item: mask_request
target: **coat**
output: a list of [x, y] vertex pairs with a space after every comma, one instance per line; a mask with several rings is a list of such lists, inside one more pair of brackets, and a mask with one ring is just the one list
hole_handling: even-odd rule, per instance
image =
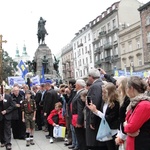
[[[76, 126], [76, 124], [83, 125], [84, 125], [84, 117], [83, 110], [85, 106], [85, 103], [81, 100], [80, 95], [80, 93], [84, 90], [82, 90], [78, 92], [73, 99], [71, 105], [71, 107], [72, 111], [71, 109], [72, 113], [71, 111], [72, 115], [72, 121], [73, 123], [74, 121], [73, 126]], [[76, 116], [76, 117], [73, 116], [77, 115]], [[73, 120], [74, 119], [76, 120]]]
[[48, 123], [52, 125], [54, 124], [52, 123], [56, 123], [57, 124], [53, 119], [54, 116], [58, 115], [58, 125], [64, 125], [65, 127], [65, 120], [62, 114], [62, 108], [58, 113], [58, 111], [54, 109], [55, 110], [52, 110], [47, 119]]
[[[118, 129], [119, 127], [119, 106], [120, 108], [119, 103], [120, 102], [116, 101], [113, 103], [115, 104], [113, 108], [112, 106], [112, 108], [108, 106], [105, 113], [105, 118], [109, 125], [110, 129]], [[103, 105], [102, 103], [101, 112], [103, 112]]]
[[127, 133], [133, 133], [139, 130], [140, 130], [139, 135], [135, 137], [135, 138], [128, 135], [127, 134], [126, 146], [127, 144], [126, 150], [149, 150], [150, 148], [150, 102], [148, 101], [142, 101], [133, 109], [135, 110], [129, 110], [127, 113], [126, 117], [127, 125], [125, 125], [124, 130]]
[[[5, 93], [4, 100], [2, 101], [0, 101], [0, 120], [1, 122], [4, 116], [4, 119], [9, 120], [11, 120], [12, 116], [12, 112], [15, 106], [15, 104], [12, 100], [11, 96], [6, 94]], [[1, 111], [4, 111], [2, 110], [6, 110], [6, 114], [4, 115], [2, 115]]]
[[[17, 107], [15, 106], [12, 113], [12, 120], [17, 120], [21, 119], [22, 121], [22, 116], [21, 107]], [[23, 95], [19, 93], [18, 97], [17, 97], [13, 94], [11, 95], [12, 99], [15, 104], [20, 104], [21, 105], [24, 99], [24, 95]]]
[[[87, 107], [86, 110], [86, 140], [87, 146], [98, 146], [100, 143], [100, 145], [103, 143], [101, 143], [97, 141], [96, 142], [96, 137], [100, 122], [100, 118], [92, 113]], [[88, 96], [91, 96], [92, 101], [93, 105], [94, 103], [99, 110], [101, 108], [102, 100], [102, 84], [103, 84], [101, 79], [97, 79], [91, 86], [88, 92]], [[90, 123], [95, 129], [96, 130], [92, 130], [90, 127]]]
[[53, 89], [51, 89], [45, 92], [47, 93], [44, 94], [43, 103], [43, 110], [45, 114], [46, 112], [48, 116], [49, 115], [51, 111], [55, 108], [55, 103], [59, 102], [58, 101], [58, 96], [57, 92]]

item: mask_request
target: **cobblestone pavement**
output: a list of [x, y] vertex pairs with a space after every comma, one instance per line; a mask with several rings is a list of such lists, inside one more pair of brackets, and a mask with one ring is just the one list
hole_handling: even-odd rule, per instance
[[[47, 132], [41, 131], [35, 131], [34, 138], [35, 145], [31, 145], [28, 147], [26, 147], [26, 141], [24, 140], [16, 140], [12, 139], [12, 150], [69, 150], [68, 147], [64, 146], [64, 140], [60, 139], [58, 140], [54, 140], [54, 143], [52, 144], [49, 143], [49, 139], [46, 139], [45, 134], [46, 136]], [[0, 148], [1, 150], [5, 150], [7, 148]]]

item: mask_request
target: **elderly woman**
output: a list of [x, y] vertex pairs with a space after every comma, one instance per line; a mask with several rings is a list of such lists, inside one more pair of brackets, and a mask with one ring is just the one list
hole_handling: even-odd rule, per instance
[[97, 109], [95, 105], [91, 103], [91, 104], [86, 106], [96, 115], [100, 117], [100, 118], [105, 117], [105, 118], [109, 125], [112, 133], [112, 139], [106, 138], [104, 143], [106, 144], [108, 150], [116, 150], [117, 148], [117, 146], [115, 144], [115, 139], [117, 132], [117, 130], [119, 126], [119, 108], [118, 95], [116, 90], [116, 86], [112, 83], [109, 82], [102, 86], [102, 95], [103, 101], [102, 106], [100, 111], [98, 110]]
[[126, 150], [149, 150], [150, 148], [150, 98], [144, 94], [145, 90], [146, 90], [147, 86], [145, 81], [139, 77], [135, 76], [131, 76], [133, 77], [130, 77], [127, 83], [127, 94], [130, 99], [130, 103], [127, 109], [126, 121], [124, 124], [124, 130], [127, 134], [126, 146]]

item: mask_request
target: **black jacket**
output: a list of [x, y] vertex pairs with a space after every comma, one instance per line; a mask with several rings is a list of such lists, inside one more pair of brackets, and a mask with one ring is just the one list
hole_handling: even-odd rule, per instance
[[78, 91], [80, 92], [73, 98], [72, 103], [72, 115], [77, 114], [78, 115], [77, 124], [82, 125], [84, 124], [84, 117], [83, 110], [85, 106], [85, 103], [81, 100], [80, 95], [80, 93], [84, 90], [80, 90], [82, 91]]
[[[86, 140], [87, 146], [98, 146], [99, 144], [99, 143], [96, 139], [97, 132], [99, 127], [100, 121], [100, 117], [99, 117], [94, 114], [87, 108], [86, 111]], [[103, 84], [101, 79], [97, 79], [90, 87], [89, 91], [88, 92], [88, 96], [91, 96], [92, 101], [96, 106], [96, 107], [100, 109], [101, 108], [102, 100], [102, 86], [101, 88], [102, 84]], [[90, 123], [95, 129], [96, 130], [92, 130], [90, 127]]]
[[[110, 108], [112, 107], [108, 106], [105, 113], [105, 118], [108, 123], [110, 128], [113, 129], [118, 129], [119, 127], [119, 106], [120, 108], [119, 103], [120, 102], [116, 101], [114, 103], [114, 107]], [[103, 112], [103, 109], [104, 101], [101, 108], [101, 112]]]
[[58, 96], [57, 92], [53, 89], [49, 89], [51, 90], [46, 91], [44, 95], [43, 102], [43, 110], [45, 114], [46, 112], [48, 116], [49, 115], [51, 111], [55, 108], [55, 103], [59, 102], [58, 101]]
[[42, 95], [41, 91], [39, 91], [35, 94], [34, 99], [36, 103], [37, 110], [41, 110], [41, 105], [40, 104]]
[[[7, 120], [11, 120], [12, 114], [12, 112], [15, 106], [14, 102], [12, 100], [11, 96], [6, 94], [5, 95], [4, 100], [2, 101], [0, 101], [0, 120], [1, 122], [3, 118]], [[4, 111], [2, 110], [6, 110], [6, 114], [4, 115], [2, 115], [1, 111]]]
[[[15, 106], [12, 113], [12, 120], [17, 120], [22, 118], [22, 116], [21, 107], [17, 107]], [[24, 99], [24, 95], [23, 95], [19, 93], [18, 97], [17, 95], [16, 97], [13, 93], [12, 95], [11, 98], [12, 96], [12, 101], [16, 104], [20, 104], [21, 105]]]

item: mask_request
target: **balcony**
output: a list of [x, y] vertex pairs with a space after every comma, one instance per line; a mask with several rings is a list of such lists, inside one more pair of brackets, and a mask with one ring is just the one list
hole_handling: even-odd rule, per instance
[[111, 56], [107, 56], [105, 59], [105, 62], [111, 62], [112, 61], [112, 57]]
[[99, 53], [99, 55], [102, 51], [102, 48], [101, 47], [97, 47], [97, 49], [96, 47], [94, 53]]
[[95, 64], [99, 66], [101, 65], [102, 61], [100, 59], [96, 61], [95, 60]]
[[83, 46], [83, 43], [80, 43], [78, 46], [78, 48]]
[[107, 50], [112, 49], [113, 45], [112, 46], [112, 42], [107, 42], [109, 43], [104, 44], [104, 49]]
[[103, 31], [99, 32], [99, 37], [105, 36], [106, 35], [106, 31]]

